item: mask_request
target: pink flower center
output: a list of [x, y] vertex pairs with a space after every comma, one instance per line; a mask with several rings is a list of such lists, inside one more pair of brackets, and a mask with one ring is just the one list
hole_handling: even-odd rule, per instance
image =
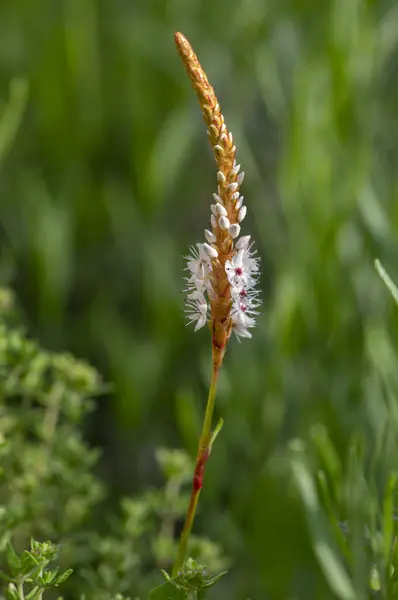
[[240, 305], [240, 309], [242, 312], [246, 312], [247, 308], [247, 306], [245, 304], [241, 303]]
[[248, 294], [247, 293], [246, 289], [243, 288], [240, 292], [240, 297], [244, 297]]
[[237, 276], [241, 276], [243, 273], [243, 272], [242, 268], [239, 267], [235, 269], [235, 273]]

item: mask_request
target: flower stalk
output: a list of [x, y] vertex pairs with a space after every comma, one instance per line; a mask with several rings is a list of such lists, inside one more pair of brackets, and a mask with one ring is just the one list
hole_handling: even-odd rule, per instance
[[222, 426], [222, 419], [213, 434], [212, 431], [212, 424], [219, 370], [217, 367], [213, 366], [213, 370], [203, 425], [200, 438], [195, 468], [193, 478], [191, 495], [185, 521], [181, 535], [179, 544], [178, 555], [173, 574], [176, 575], [180, 565], [182, 565], [186, 557], [188, 542], [195, 516], [199, 497], [203, 484], [203, 478], [206, 464], [211, 451], [211, 448], [215, 438]]
[[255, 316], [261, 303], [255, 288], [259, 271], [259, 260], [248, 235], [240, 236], [242, 223], [247, 213], [240, 190], [245, 175], [236, 162], [236, 148], [232, 134], [227, 128], [214, 90], [187, 39], [180, 33], [175, 33], [176, 45], [199, 101], [217, 168], [217, 193], [213, 194], [214, 203], [211, 207], [210, 228], [204, 231], [206, 242], [190, 247], [190, 255], [186, 257], [189, 275], [185, 278], [187, 295], [186, 310], [188, 321], [195, 324], [195, 331], [209, 323], [212, 337], [212, 348], [213, 370], [193, 479], [191, 497], [180, 541], [177, 561], [173, 570], [174, 576], [186, 558], [187, 547], [203, 482], [204, 471], [214, 441], [222, 426], [222, 419], [212, 432], [212, 425], [218, 377], [232, 330], [239, 337], [251, 338], [249, 329], [255, 326]]

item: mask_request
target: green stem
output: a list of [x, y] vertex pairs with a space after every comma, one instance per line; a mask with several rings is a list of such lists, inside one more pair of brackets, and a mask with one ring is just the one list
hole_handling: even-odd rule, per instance
[[199, 454], [201, 450], [207, 448], [210, 442], [211, 438], [212, 422], [216, 396], [217, 385], [219, 370], [218, 368], [213, 366], [212, 378], [211, 380], [208, 398], [206, 408], [203, 426], [199, 444]]
[[176, 576], [179, 568], [184, 562], [186, 557], [188, 542], [195, 516], [199, 497], [202, 486], [205, 465], [210, 452], [213, 439], [212, 436], [212, 424], [215, 402], [219, 368], [213, 365], [213, 369], [209, 392], [203, 425], [200, 439], [193, 480], [192, 491], [184, 525], [180, 539], [177, 561], [174, 565], [172, 575]]
[[24, 600], [25, 596], [24, 595], [24, 591], [23, 586], [24, 582], [22, 578], [19, 578], [17, 582], [17, 588], [18, 592], [19, 600]]

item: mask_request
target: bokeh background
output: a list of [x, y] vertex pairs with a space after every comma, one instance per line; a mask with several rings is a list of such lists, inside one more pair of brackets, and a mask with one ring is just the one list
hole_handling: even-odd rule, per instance
[[159, 446], [184, 448], [194, 455], [209, 381], [210, 347], [209, 332], [185, 327], [182, 295], [183, 256], [188, 245], [202, 240], [216, 183], [215, 170], [201, 114], [174, 45], [173, 34], [179, 29], [190, 39], [217, 92], [228, 127], [232, 130], [246, 176], [243, 189], [248, 208], [245, 229], [256, 241], [262, 261], [263, 310], [252, 340], [230, 342], [220, 382], [217, 411], [226, 421], [209, 464], [196, 530], [221, 543], [232, 563], [222, 598], [309, 597], [322, 585], [299, 501], [288, 485], [285, 458], [289, 441], [297, 437], [307, 439], [316, 424], [324, 424], [342, 458], [353, 429], [377, 428], [377, 393], [368, 376], [378, 361], [391, 360], [398, 324], [393, 305], [374, 272], [373, 259], [378, 256], [398, 280], [398, 189], [397, 170], [398, 110], [398, 5], [391, 0], [219, 0], [215, 2], [195, 0], [2, 0], [0, 7], [0, 97], [4, 108], [10, 92], [21, 99], [28, 87], [25, 113], [0, 172], [1, 284], [14, 287], [33, 335], [50, 349], [67, 350], [94, 363], [113, 389], [98, 401], [98, 408], [87, 424], [87, 437], [102, 450], [100, 472], [115, 499], [159, 483], [153, 451]]

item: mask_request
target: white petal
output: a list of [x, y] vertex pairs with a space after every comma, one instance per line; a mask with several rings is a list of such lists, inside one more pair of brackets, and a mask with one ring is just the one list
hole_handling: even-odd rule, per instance
[[211, 224], [213, 228], [217, 228], [217, 220], [216, 218], [212, 213], [211, 218]]
[[229, 184], [228, 183], [227, 189], [233, 192], [235, 192], [236, 191], [239, 185], [237, 182], [233, 182]]
[[215, 214], [222, 216], [227, 216], [228, 214], [226, 208], [220, 203], [215, 204], [216, 212]]
[[245, 173], [242, 171], [238, 176], [237, 180], [240, 187], [240, 185], [241, 185], [244, 179]]
[[218, 171], [217, 174], [217, 179], [220, 181], [225, 183], [226, 181], [225, 175], [220, 171]]
[[234, 192], [231, 196], [231, 200], [233, 201], [237, 201], [239, 198], [239, 192], [237, 191], [238, 192]]
[[225, 270], [228, 274], [228, 271], [230, 271], [234, 269], [234, 268], [231, 261], [229, 260], [227, 260], [225, 264]]
[[241, 222], [245, 217], [247, 212], [247, 208], [246, 206], [242, 206], [239, 210], [238, 217], [238, 221]]
[[216, 203], [222, 203], [222, 199], [221, 198], [218, 194], [214, 193], [213, 192], [213, 197]]
[[[239, 172], [241, 166], [239, 163], [238, 165], [234, 165], [234, 166], [230, 173], [233, 175], [237, 175]], [[235, 160], [234, 162], [236, 162]]]
[[240, 196], [236, 202], [235, 207], [238, 211], [240, 209], [243, 203], [244, 197], [242, 196]]
[[218, 256], [218, 252], [215, 248], [211, 246], [206, 243], [204, 243], [203, 246], [204, 250], [209, 257], [212, 258], [217, 258]]
[[233, 326], [234, 333], [239, 337], [250, 338], [252, 338], [252, 334], [249, 332], [247, 328], [240, 324], [237, 324]]
[[207, 265], [205, 266], [210, 266], [210, 263], [209, 258], [204, 248], [205, 244], [199, 243], [197, 245], [199, 253], [199, 258], [201, 259], [202, 263], [204, 263]]
[[235, 255], [232, 260], [232, 262], [234, 266], [235, 270], [237, 268], [242, 268], [243, 266], [243, 261], [245, 249], [239, 249], [239, 251]]
[[239, 224], [233, 224], [229, 227], [228, 231], [233, 240], [234, 239], [239, 236], [239, 235], [241, 228]]
[[[206, 324], [207, 319], [207, 315], [205, 314], [201, 314], [197, 321], [197, 323], [195, 327], [195, 331], [199, 330], [201, 328]], [[207, 307], [206, 308], [207, 310]]]
[[216, 242], [217, 239], [215, 234], [209, 230], [207, 229], [205, 229], [205, 236], [207, 240], [210, 244]]
[[216, 206], [217, 205], [211, 204], [211, 211], [213, 215], [217, 215]]
[[221, 230], [228, 230], [230, 226], [230, 222], [228, 218], [225, 216], [221, 216], [218, 220], [218, 224]]
[[235, 248], [239, 250], [242, 249], [246, 248], [248, 246], [251, 236], [249, 235], [245, 235], [247, 236], [242, 236], [235, 244]]
[[187, 298], [191, 300], [198, 301], [201, 305], [205, 304], [206, 306], [206, 301], [204, 295], [203, 296], [203, 291], [199, 289], [200, 290], [195, 290], [188, 294]]

